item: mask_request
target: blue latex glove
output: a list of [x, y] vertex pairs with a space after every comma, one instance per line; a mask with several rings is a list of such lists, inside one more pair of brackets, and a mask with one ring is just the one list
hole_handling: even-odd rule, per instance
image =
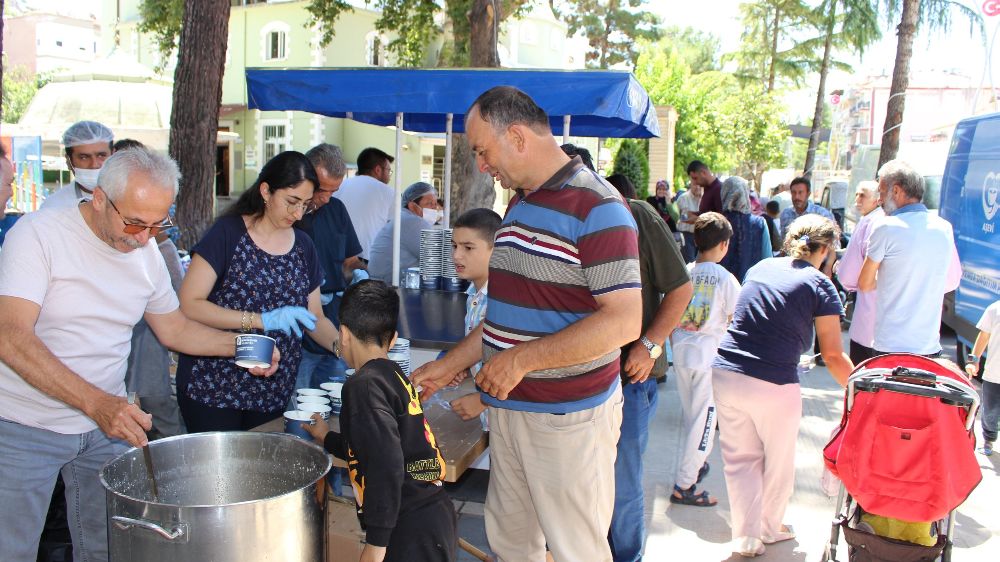
[[277, 330], [289, 335], [294, 332], [297, 338], [302, 336], [302, 330], [299, 326], [300, 323], [306, 330], [311, 330], [315, 329], [316, 321], [316, 316], [303, 307], [295, 306], [285, 306], [261, 314], [261, 320], [265, 331]]
[[369, 274], [367, 270], [363, 269], [355, 269], [352, 275], [352, 279], [349, 285], [353, 285], [363, 280], [370, 279]]

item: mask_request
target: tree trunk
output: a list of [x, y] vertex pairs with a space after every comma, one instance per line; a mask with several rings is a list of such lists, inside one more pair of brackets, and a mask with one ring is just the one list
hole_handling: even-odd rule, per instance
[[824, 52], [820, 72], [820, 79], [817, 94], [814, 114], [808, 144], [803, 173], [803, 177], [810, 178], [814, 167], [816, 151], [818, 147], [823, 113], [826, 80], [828, 75], [831, 49], [836, 17], [836, 9], [839, 0], [829, 0], [829, 10], [824, 47]]
[[898, 40], [892, 80], [883, 130], [878, 168], [888, 161], [894, 159], [898, 152], [900, 136], [900, 128], [902, 124], [905, 105], [905, 96], [909, 80], [909, 67], [914, 39], [917, 29], [919, 14], [920, 0], [904, 0], [901, 21], [897, 29]]
[[[452, 146], [451, 207], [450, 211], [452, 223], [465, 210], [479, 207], [492, 208], [495, 200], [494, 182], [491, 176], [478, 171], [473, 152], [464, 134], [454, 134]], [[471, 67], [499, 68], [499, 60], [496, 47], [498, 35], [498, 26], [501, 19], [498, 0], [475, 0], [468, 14], [471, 29], [470, 50]]]
[[216, 142], [231, 1], [227, 0], [186, 0], [179, 41], [178, 60], [174, 77], [169, 142], [169, 153], [178, 163], [181, 174], [180, 190], [177, 202], [177, 220], [181, 227], [180, 247], [189, 248], [197, 242], [214, 219]]
[[767, 87], [765, 92], [771, 92], [774, 88], [776, 76], [776, 61], [778, 49], [778, 42], [780, 30], [780, 8], [775, 7], [775, 10], [772, 33], [772, 39]]

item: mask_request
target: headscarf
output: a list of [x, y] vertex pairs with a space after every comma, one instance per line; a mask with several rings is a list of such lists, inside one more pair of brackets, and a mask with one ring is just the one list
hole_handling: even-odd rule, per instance
[[751, 209], [749, 198], [749, 193], [747, 181], [738, 176], [733, 176], [728, 178], [723, 182], [721, 191], [722, 207], [723, 211], [728, 211], [737, 212], [743, 214], [751, 214]]

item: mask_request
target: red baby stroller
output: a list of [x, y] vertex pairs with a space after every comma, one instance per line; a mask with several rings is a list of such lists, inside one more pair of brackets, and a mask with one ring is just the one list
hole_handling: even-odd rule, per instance
[[[836, 561], [839, 533], [843, 529], [848, 546], [848, 560], [855, 562], [929, 562], [939, 559], [949, 562], [954, 528], [954, 511], [982, 480], [982, 473], [974, 454], [975, 440], [972, 428], [979, 406], [979, 396], [963, 376], [928, 358], [909, 354], [889, 354], [870, 359], [857, 366], [847, 384], [844, 414], [839, 428], [824, 450], [825, 465], [842, 481], [836, 515], [823, 561]], [[872, 526], [860, 523], [865, 513], [906, 521], [923, 522], [932, 521], [930, 536], [936, 535], [936, 544], [928, 546], [881, 536], [869, 531]]]

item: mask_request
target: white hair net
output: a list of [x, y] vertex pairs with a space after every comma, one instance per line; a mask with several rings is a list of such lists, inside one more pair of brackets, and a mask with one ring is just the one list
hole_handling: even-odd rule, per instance
[[62, 140], [64, 147], [71, 147], [97, 143], [112, 143], [114, 138], [112, 131], [103, 124], [93, 121], [80, 121], [70, 126], [64, 133]]

